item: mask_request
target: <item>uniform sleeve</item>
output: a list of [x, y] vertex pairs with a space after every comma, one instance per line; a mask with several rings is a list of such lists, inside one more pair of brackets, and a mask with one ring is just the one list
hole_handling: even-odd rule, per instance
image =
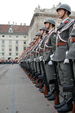
[[74, 23], [69, 29], [69, 33], [68, 44], [69, 48], [71, 46], [71, 42], [70, 41], [71, 35], [73, 32], [73, 27]]
[[51, 39], [51, 45], [54, 52], [56, 48], [56, 35], [57, 34], [53, 33]]

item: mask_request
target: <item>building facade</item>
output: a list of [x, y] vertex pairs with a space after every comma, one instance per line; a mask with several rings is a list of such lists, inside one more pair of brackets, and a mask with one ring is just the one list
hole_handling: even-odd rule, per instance
[[26, 48], [27, 46], [27, 42], [26, 44], [27, 40], [27, 37], [29, 29], [29, 26], [22, 25], [24, 26], [20, 25], [0, 25], [0, 59], [3, 60], [13, 59], [13, 60], [19, 57]]

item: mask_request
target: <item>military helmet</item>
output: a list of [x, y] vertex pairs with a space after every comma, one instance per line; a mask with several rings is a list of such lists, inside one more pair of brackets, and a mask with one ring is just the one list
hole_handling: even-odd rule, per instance
[[70, 15], [71, 13], [71, 9], [69, 5], [65, 4], [62, 4], [58, 6], [56, 10], [58, 13], [58, 10], [63, 9], [69, 12]]
[[75, 30], [74, 28], [70, 34], [71, 37], [75, 37]]
[[39, 32], [38, 32], [34, 35], [37, 36], [41, 36], [43, 35]]
[[41, 27], [40, 30], [43, 30], [48, 32], [48, 29], [45, 27]]
[[44, 21], [44, 24], [49, 23], [55, 25], [55, 23], [54, 19], [48, 19]]

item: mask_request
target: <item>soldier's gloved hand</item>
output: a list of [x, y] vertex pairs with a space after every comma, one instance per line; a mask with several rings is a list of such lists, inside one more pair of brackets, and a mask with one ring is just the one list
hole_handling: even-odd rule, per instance
[[48, 65], [52, 65], [54, 63], [50, 60], [48, 63]]
[[36, 61], [36, 58], [34, 58], [34, 61]]
[[41, 62], [43, 60], [43, 56], [40, 56], [39, 59]]
[[66, 63], [69, 63], [69, 59], [66, 58], [64, 61], [64, 65]]
[[28, 59], [29, 62], [31, 62], [31, 59]]
[[66, 56], [68, 53], [68, 51], [66, 51]]
[[51, 56], [50, 54], [50, 59], [53, 60], [53, 58], [54, 54], [52, 54]]

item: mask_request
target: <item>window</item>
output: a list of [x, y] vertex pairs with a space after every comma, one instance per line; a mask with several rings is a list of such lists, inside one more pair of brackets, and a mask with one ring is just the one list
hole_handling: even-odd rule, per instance
[[13, 54], [9, 53], [9, 57], [10, 56]]
[[2, 56], [4, 56], [4, 53], [2, 53]]
[[16, 44], [18, 44], [18, 40], [16, 40]]
[[11, 26], [8, 31], [9, 33], [13, 33], [13, 28]]
[[12, 57], [8, 57], [8, 60], [12, 59], [10, 58]]
[[18, 53], [16, 53], [16, 56], [18, 56]]
[[16, 51], [18, 51], [18, 47], [16, 47]]
[[2, 35], [2, 37], [5, 37], [5, 35]]
[[23, 43], [26, 44], [26, 41]]
[[9, 51], [12, 51], [11, 47], [10, 49], [9, 47]]

